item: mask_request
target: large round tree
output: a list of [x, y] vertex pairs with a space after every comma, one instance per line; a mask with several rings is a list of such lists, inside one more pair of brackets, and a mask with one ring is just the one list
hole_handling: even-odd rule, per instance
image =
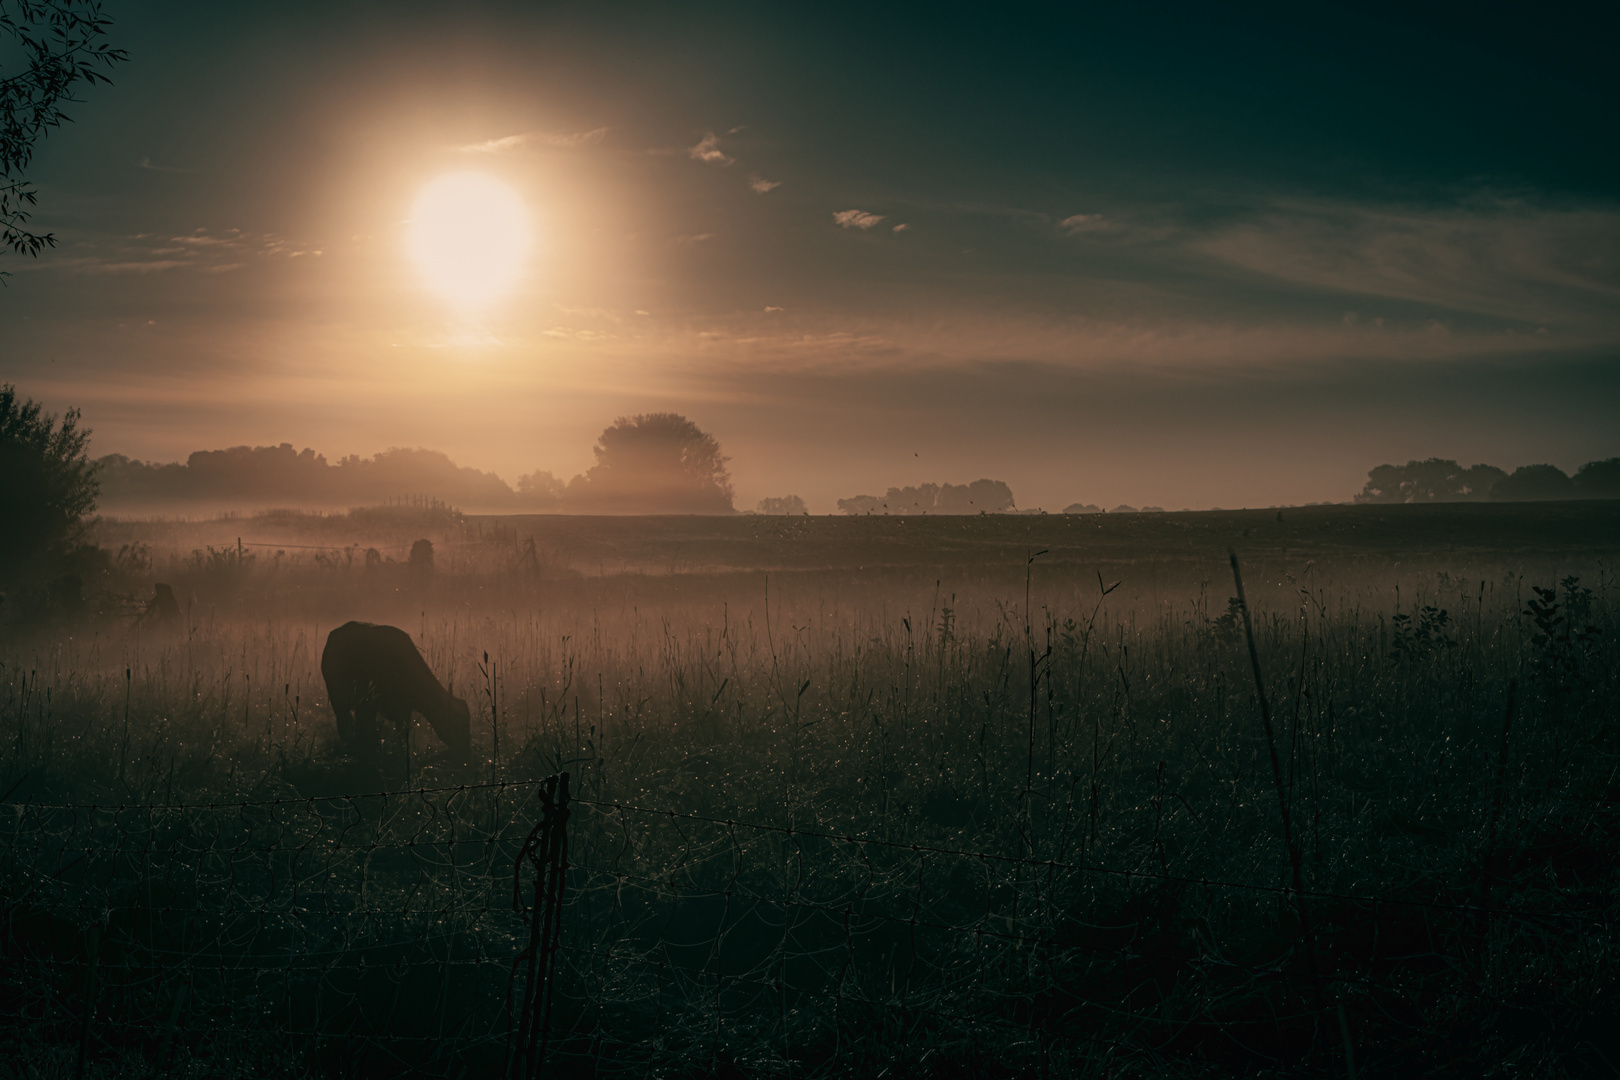
[[78, 537], [83, 517], [93, 511], [98, 492], [94, 465], [86, 456], [89, 431], [78, 428], [79, 411], [69, 410], [59, 423], [32, 400], [19, 402], [13, 385], [0, 385], [0, 577], [6, 576], [34, 558], [68, 547]]
[[716, 439], [683, 416], [673, 413], [653, 413], [621, 418], [603, 432], [593, 450], [597, 464], [569, 484], [568, 499], [576, 509], [612, 513], [734, 514], [732, 487], [724, 456]]

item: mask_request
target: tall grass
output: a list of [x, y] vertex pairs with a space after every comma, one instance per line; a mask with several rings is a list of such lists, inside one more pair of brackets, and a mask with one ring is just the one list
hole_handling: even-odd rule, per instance
[[[1319, 1065], [1343, 1051], [1338, 1023], [1318, 1019], [1324, 1001], [1344, 1008], [1357, 1062], [1376, 1073], [1408, 1060], [1541, 1068], [1583, 1052], [1567, 1032], [1612, 1012], [1614, 946], [1602, 931], [1560, 938], [1541, 923], [1374, 911], [1323, 894], [1612, 917], [1620, 834], [1620, 642], [1611, 584], [1602, 571], [1523, 581], [1510, 557], [1460, 578], [1434, 564], [1402, 573], [1306, 567], [1275, 557], [1249, 571], [1256, 685], [1240, 611], [1210, 568], [1016, 564], [991, 572], [707, 572], [589, 576], [523, 572], [500, 545], [444, 558], [435, 581], [413, 581], [402, 567], [270, 558], [168, 563], [191, 602], [183, 626], [134, 630], [107, 622], [11, 642], [0, 669], [0, 788], [11, 801], [145, 804], [324, 795], [359, 783], [403, 787], [403, 756], [362, 778], [340, 762], [317, 665], [326, 630], [349, 616], [397, 622], [414, 634], [431, 666], [474, 706], [475, 762], [461, 770], [433, 764], [413, 782], [429, 787], [572, 772], [579, 798], [605, 808], [577, 818], [576, 859], [601, 866], [628, 825], [612, 804], [1021, 859], [987, 888], [939, 880], [963, 913], [1072, 943], [1120, 927], [1182, 959], [1159, 975], [1131, 966], [1085, 976], [1123, 1014], [1176, 1012], [1200, 955], [1287, 977], [1243, 1006], [1299, 1012], [1303, 1034], [1281, 1021], [1248, 1052], [1190, 1037], [1130, 1036], [1098, 1020], [1095, 1038], [1160, 1048], [1153, 1069]], [[595, 992], [599, 1038], [664, 1042], [640, 998]], [[647, 827], [632, 858], [648, 879], [682, 863], [682, 840]], [[802, 1045], [751, 1058], [733, 1044], [735, 1068], [785, 1072], [823, 1052], [807, 1028]], [[1040, 862], [1132, 872], [1136, 881], [1043, 886]], [[636, 964], [595, 954], [575, 970], [634, 981]], [[884, 1062], [913, 1071], [950, 1072], [942, 1058], [926, 1066], [894, 1036]], [[1013, 1071], [1059, 1067], [1041, 1048], [1002, 1060]], [[734, 1007], [719, 997], [679, 1021], [697, 1029]], [[1107, 1071], [1097, 1056], [1064, 1058], [1060, 1072]], [[1305, 932], [1320, 972], [1294, 969]], [[1269, 745], [1256, 689], [1270, 701], [1275, 730]], [[1055, 975], [1039, 988], [1050, 996], [1079, 992]], [[1424, 960], [1399, 959], [1379, 933]], [[1225, 1016], [1205, 999], [1189, 1016]], [[1275, 891], [1188, 886], [1201, 880]]]

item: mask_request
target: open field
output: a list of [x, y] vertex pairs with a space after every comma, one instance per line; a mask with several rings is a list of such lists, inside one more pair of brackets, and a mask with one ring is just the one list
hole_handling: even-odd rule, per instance
[[[6, 901], [5, 1033], [44, 1076], [70, 1075], [81, 1034], [98, 1075], [134, 1075], [158, 1059], [182, 1074], [483, 1075], [498, 1072], [507, 1034], [507, 974], [529, 932], [512, 907], [512, 863], [537, 814], [533, 781], [567, 770], [574, 796], [551, 1062], [562, 1071], [647, 1075], [1344, 1075], [1472, 1074], [1602, 1075], [1618, 1061], [1614, 922], [1620, 878], [1620, 622], [1615, 616], [1620, 503], [1301, 508], [1181, 514], [927, 518], [266, 517], [98, 525], [114, 567], [47, 622], [9, 627], [0, 662], [0, 790], [10, 804], [0, 875]], [[474, 761], [423, 763], [437, 741], [425, 724], [375, 766], [340, 754], [317, 665], [326, 632], [348, 618], [399, 624], [473, 708]], [[157, 581], [173, 585], [183, 611], [175, 625], [132, 618]], [[1228, 550], [1241, 558], [1253, 627], [1254, 659], [1233, 585]], [[432, 572], [408, 565], [412, 542], [434, 541]]]

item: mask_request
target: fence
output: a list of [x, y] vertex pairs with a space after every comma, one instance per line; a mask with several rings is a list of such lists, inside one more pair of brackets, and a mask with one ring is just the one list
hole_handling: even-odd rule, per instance
[[841, 831], [814, 823], [750, 822], [615, 801], [572, 798], [563, 779], [332, 797], [157, 806], [8, 805], [0, 826], [8, 995], [20, 1049], [87, 1059], [228, 1074], [236, 1061], [277, 1059], [348, 1075], [537, 1075], [538, 1066], [604, 1075], [687, 1072], [777, 1075], [998, 1072], [1005, 1075], [1078, 1075], [1125, 1057], [1169, 1069], [1286, 1064], [1392, 1053], [1431, 1036], [1432, 1003], [1489, 995], [1488, 974], [1517, 957], [1560, 957], [1570, 970], [1613, 965], [1612, 896], [1561, 897], [1539, 909], [1467, 898], [1307, 893], [1312, 925], [1302, 932], [1289, 888], [1130, 871]]

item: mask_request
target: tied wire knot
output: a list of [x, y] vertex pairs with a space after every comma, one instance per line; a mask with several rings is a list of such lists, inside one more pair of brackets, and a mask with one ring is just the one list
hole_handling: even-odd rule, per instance
[[520, 966], [526, 967], [523, 998], [516, 1015], [516, 1031], [509, 1026], [505, 1076], [510, 1080], [533, 1080], [537, 1077], [549, 1045], [551, 1020], [556, 989], [556, 964], [561, 945], [561, 911], [567, 869], [567, 822], [569, 815], [569, 774], [565, 772], [544, 779], [537, 793], [542, 803], [542, 814], [515, 857], [513, 873], [513, 909], [522, 913], [525, 862], [533, 875], [533, 902], [529, 910], [529, 943], [515, 959], [509, 981], [508, 1004], [510, 1014], [511, 988]]

